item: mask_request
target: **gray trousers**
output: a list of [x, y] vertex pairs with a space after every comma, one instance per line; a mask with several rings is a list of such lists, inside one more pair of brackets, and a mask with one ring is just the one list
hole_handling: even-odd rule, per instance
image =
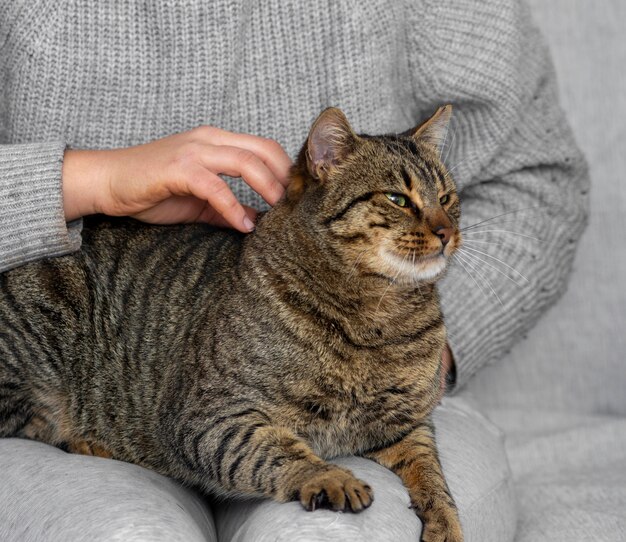
[[[262, 500], [209, 503], [199, 495], [162, 476], [137, 466], [99, 458], [71, 455], [41, 443], [12, 439], [0, 439], [0, 540], [7, 542], [90, 540], [212, 542], [247, 542], [280, 541], [289, 542], [366, 541], [417, 542], [422, 525], [409, 506], [409, 497], [400, 480], [388, 470], [364, 458], [339, 458], [336, 462], [351, 469], [374, 488], [375, 501], [369, 509], [359, 514], [339, 513], [323, 510], [306, 512], [296, 503], [281, 504]], [[458, 505], [466, 542], [505, 542], [513, 540], [515, 528], [515, 507], [511, 477], [500, 431], [465, 401], [458, 398], [446, 398], [436, 411], [435, 422], [442, 464], [451, 490]]]

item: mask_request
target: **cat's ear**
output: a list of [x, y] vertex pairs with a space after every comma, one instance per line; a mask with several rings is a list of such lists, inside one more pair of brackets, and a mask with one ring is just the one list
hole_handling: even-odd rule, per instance
[[358, 137], [354, 132], [342, 111], [336, 108], [328, 108], [321, 113], [312, 126], [307, 140], [306, 147], [307, 168], [313, 178], [325, 181], [330, 171], [337, 166], [354, 150]]
[[416, 141], [424, 143], [433, 147], [440, 153], [445, 143], [447, 133], [452, 113], [452, 105], [446, 105], [441, 107], [427, 120], [417, 127], [405, 133]]

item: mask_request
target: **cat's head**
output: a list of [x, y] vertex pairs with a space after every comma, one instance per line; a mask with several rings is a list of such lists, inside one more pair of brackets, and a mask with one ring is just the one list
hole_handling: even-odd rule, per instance
[[292, 181], [288, 189], [287, 202], [292, 207], [302, 226], [339, 256], [347, 267], [362, 274], [371, 274], [406, 283], [435, 279], [443, 272], [449, 258], [461, 242], [459, 228], [460, 206], [455, 184], [439, 157], [451, 115], [451, 105], [439, 108], [430, 119], [414, 129], [399, 135], [369, 136], [356, 134], [343, 113], [334, 107], [324, 110], [314, 123], [293, 169]]

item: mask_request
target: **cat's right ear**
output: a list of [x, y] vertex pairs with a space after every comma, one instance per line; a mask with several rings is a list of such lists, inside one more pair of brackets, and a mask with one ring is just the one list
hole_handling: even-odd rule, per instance
[[358, 138], [352, 129], [346, 117], [340, 109], [331, 107], [323, 111], [316, 120], [311, 128], [306, 145], [306, 155], [308, 171], [313, 178], [324, 182], [333, 168], [337, 167], [354, 149]]

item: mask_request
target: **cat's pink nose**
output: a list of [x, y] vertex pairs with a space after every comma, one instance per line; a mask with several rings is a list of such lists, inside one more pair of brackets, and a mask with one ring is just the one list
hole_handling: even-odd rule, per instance
[[448, 228], [441, 226], [439, 226], [431, 231], [438, 237], [439, 237], [443, 245], [446, 246], [451, 238], [454, 231], [453, 228]]

